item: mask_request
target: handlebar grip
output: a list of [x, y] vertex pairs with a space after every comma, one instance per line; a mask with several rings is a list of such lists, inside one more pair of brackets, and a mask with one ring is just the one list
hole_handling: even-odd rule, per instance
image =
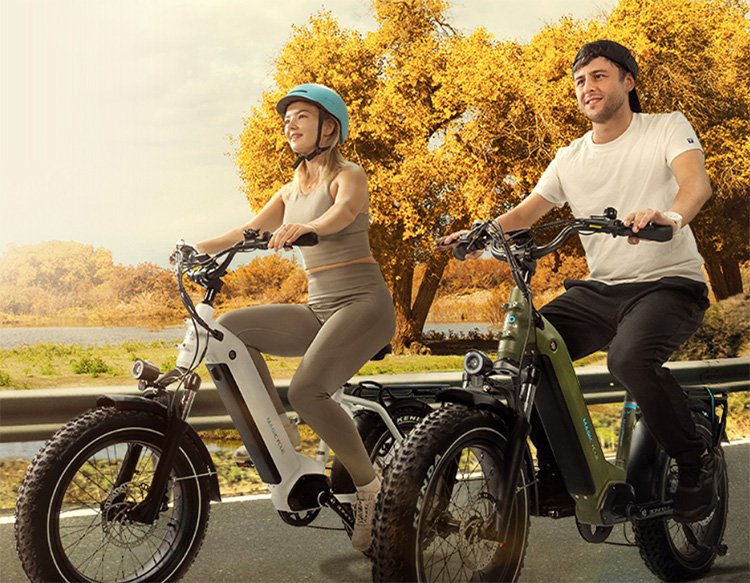
[[319, 242], [319, 238], [317, 234], [312, 232], [300, 235], [296, 240], [292, 242], [292, 245], [297, 246], [314, 246]]
[[662, 242], [664, 242], [671, 240], [673, 236], [673, 228], [669, 225], [662, 225], [651, 223], [632, 235], [630, 235], [641, 239]]

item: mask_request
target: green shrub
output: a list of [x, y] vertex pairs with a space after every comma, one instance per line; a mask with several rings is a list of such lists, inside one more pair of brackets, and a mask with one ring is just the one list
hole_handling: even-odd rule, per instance
[[8, 387], [12, 385], [13, 383], [11, 376], [6, 372], [2, 370], [0, 370], [0, 386], [4, 387]]
[[97, 377], [103, 374], [114, 374], [115, 370], [99, 357], [91, 357], [87, 355], [80, 359], [72, 362], [72, 369], [75, 374], [88, 374], [93, 377]]
[[748, 310], [750, 306], [750, 295], [738, 295], [710, 306], [705, 315], [701, 325], [694, 335], [683, 344], [673, 356], [673, 360], [698, 360], [720, 358], [733, 358], [739, 356], [741, 349], [750, 339], [750, 316]]

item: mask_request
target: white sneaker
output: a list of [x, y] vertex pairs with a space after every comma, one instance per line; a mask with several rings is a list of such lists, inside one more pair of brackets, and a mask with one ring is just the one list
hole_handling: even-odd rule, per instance
[[[298, 425], [298, 418], [291, 418], [286, 415], [280, 415], [281, 422], [295, 451], [301, 451], [301, 440]], [[237, 465], [244, 467], [253, 467], [253, 462], [245, 446], [243, 445], [236, 449], [233, 455], [233, 459]]]
[[351, 539], [354, 549], [359, 551], [364, 552], [370, 547], [372, 540], [372, 531], [376, 504], [381, 487], [380, 480], [376, 477], [373, 481], [362, 488], [357, 489], [355, 506], [354, 510], [355, 514], [355, 522]]

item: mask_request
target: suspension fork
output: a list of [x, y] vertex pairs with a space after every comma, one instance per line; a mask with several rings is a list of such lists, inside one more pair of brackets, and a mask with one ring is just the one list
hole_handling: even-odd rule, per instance
[[[129, 519], [146, 524], [152, 524], [157, 518], [162, 508], [174, 462], [178, 453], [180, 444], [187, 428], [187, 420], [200, 384], [200, 379], [197, 375], [191, 374], [191, 378], [186, 383], [186, 387], [177, 412], [168, 416], [165, 432], [166, 437], [162, 449], [148, 492], [144, 500], [132, 508], [128, 515]], [[123, 477], [123, 484], [131, 480], [142, 446], [136, 446], [127, 453], [122, 468], [129, 468], [130, 475], [124, 474], [118, 477], [118, 481]]]
[[504, 541], [507, 537], [510, 523], [509, 519], [524, 458], [526, 444], [531, 428], [530, 418], [536, 390], [539, 380], [539, 368], [531, 363], [522, 370], [520, 379], [521, 383], [520, 387], [517, 411], [509, 439], [508, 460], [506, 466], [505, 479], [501, 482], [499, 490], [499, 506], [496, 502], [496, 510], [491, 534], [500, 536], [491, 536], [492, 540]]

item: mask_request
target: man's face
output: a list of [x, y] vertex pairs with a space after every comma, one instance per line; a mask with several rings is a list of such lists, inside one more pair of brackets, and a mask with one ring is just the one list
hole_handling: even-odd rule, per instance
[[604, 123], [610, 120], [623, 107], [628, 107], [628, 92], [635, 86], [632, 76], [629, 72], [622, 78], [620, 69], [611, 61], [604, 57], [597, 57], [590, 62], [576, 71], [573, 75], [576, 95], [579, 109], [589, 120], [595, 123]]

